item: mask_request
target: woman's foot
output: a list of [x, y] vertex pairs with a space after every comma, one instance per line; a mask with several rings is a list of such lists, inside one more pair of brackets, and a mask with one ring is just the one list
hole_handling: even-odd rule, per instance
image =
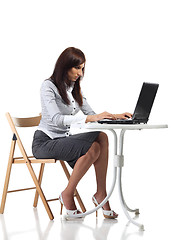
[[[63, 193], [61, 193], [59, 197], [59, 200], [61, 204], [61, 210], [60, 214], [62, 214], [63, 205], [66, 209], [66, 213], [69, 217], [71, 216], [80, 214], [81, 212], [77, 209], [76, 208], [74, 200], [70, 203], [69, 202], [69, 201], [64, 200], [64, 196], [65, 194]], [[68, 208], [65, 204], [65, 202], [67, 203], [68, 201]], [[70, 206], [74, 206], [75, 207], [70, 207]], [[63, 196], [61, 195], [63, 194]]]
[[[94, 196], [97, 201], [99, 204], [104, 200], [107, 195], [105, 194], [100, 194], [96, 193]], [[111, 210], [110, 205], [108, 200], [103, 206], [102, 208], [105, 210]]]
[[[118, 213], [117, 215], [112, 209], [111, 211], [110, 205], [108, 200], [103, 206], [102, 208], [103, 214], [105, 218], [109, 218], [114, 219], [118, 217]], [[96, 193], [93, 197], [92, 199], [94, 204], [97, 206], [99, 204], [105, 199], [106, 195], [107, 194], [100, 194]], [[97, 212], [96, 215], [97, 217]]]
[[65, 192], [64, 190], [61, 194], [63, 201], [63, 203], [66, 209], [71, 210], [76, 210], [77, 209], [74, 201], [74, 196]]

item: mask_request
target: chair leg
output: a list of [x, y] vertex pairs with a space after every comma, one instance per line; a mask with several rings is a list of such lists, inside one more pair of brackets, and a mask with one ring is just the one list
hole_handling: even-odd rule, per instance
[[[77, 190], [75, 190], [75, 195], [80, 206], [82, 211], [85, 212], [86, 212], [86, 209], [83, 203], [79, 194]], [[69, 180], [70, 176], [70, 174], [66, 166], [64, 161], [60, 160], [60, 163], [63, 169], [68, 180]]]
[[10, 152], [8, 164], [7, 169], [5, 181], [4, 186], [2, 198], [0, 210], [0, 214], [3, 214], [4, 212], [5, 205], [6, 201], [7, 194], [9, 183], [11, 170], [13, 161], [14, 152], [16, 141], [14, 140], [12, 140]]
[[[43, 174], [44, 169], [45, 165], [45, 163], [41, 163], [40, 172], [39, 173], [38, 182], [40, 186], [41, 186]], [[36, 207], [37, 207], [39, 195], [37, 189], [36, 191], [34, 201], [34, 202], [33, 206]]]
[[54, 217], [50, 208], [46, 200], [43, 192], [38, 182], [37, 178], [31, 165], [30, 162], [26, 162], [26, 164], [31, 175], [36, 187], [36, 189], [41, 198], [45, 208], [50, 219], [51, 221], [52, 219], [53, 221]]
[[78, 202], [81, 208], [82, 212], [86, 212], [86, 209], [80, 196], [77, 190], [75, 190], [75, 195]]

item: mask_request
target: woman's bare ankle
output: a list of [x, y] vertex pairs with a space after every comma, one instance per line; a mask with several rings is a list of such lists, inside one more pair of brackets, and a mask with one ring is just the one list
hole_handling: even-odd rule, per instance
[[64, 204], [66, 208], [66, 209], [71, 210], [75, 210], [76, 208], [76, 206], [74, 200], [74, 194], [73, 193], [69, 193], [69, 192], [65, 190], [61, 193], [63, 200]]
[[[104, 200], [107, 195], [107, 193], [105, 192], [96, 192], [94, 195], [94, 196], [99, 204]], [[104, 210], [111, 210], [110, 205], [108, 200], [103, 207]]]

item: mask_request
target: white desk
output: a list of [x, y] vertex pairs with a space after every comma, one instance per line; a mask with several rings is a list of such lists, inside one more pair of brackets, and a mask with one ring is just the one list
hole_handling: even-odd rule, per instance
[[[97, 210], [105, 204], [111, 195], [114, 189], [116, 182], [117, 175], [118, 175], [119, 195], [120, 200], [122, 208], [125, 214], [129, 221], [140, 228], [140, 230], [144, 230], [144, 228], [143, 224], [141, 224], [133, 220], [130, 216], [128, 212], [134, 212], [135, 214], [139, 214], [139, 209], [135, 209], [133, 210], [128, 207], [124, 199], [122, 191], [121, 177], [122, 175], [122, 168], [124, 165], [124, 157], [123, 153], [124, 135], [126, 131], [127, 130], [134, 130], [153, 129], [157, 129], [168, 128], [168, 125], [164, 124], [165, 125], [157, 125], [139, 124], [137, 125], [109, 124], [88, 123], [83, 125], [76, 124], [72, 126], [75, 128], [94, 130], [108, 130], [113, 133], [114, 139], [114, 157], [113, 161], [114, 165], [114, 174], [111, 188], [107, 196], [98, 206], [91, 210], [81, 214], [72, 216], [72, 217], [85, 216]], [[119, 138], [115, 131], [117, 129], [121, 130], [120, 133]], [[118, 173], [117, 171], [118, 168]]]

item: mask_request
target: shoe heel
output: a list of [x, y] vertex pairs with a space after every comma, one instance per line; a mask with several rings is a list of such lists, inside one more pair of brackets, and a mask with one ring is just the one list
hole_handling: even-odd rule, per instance
[[61, 205], [60, 215], [62, 215], [63, 206], [63, 202], [62, 195], [60, 193], [59, 200], [59, 201]]
[[[96, 210], [96, 219], [98, 216], [98, 210]], [[96, 208], [97, 206], [98, 205], [94, 202], [93, 202], [95, 206]]]
[[63, 205], [61, 202], [61, 206], [60, 215], [62, 215]]

